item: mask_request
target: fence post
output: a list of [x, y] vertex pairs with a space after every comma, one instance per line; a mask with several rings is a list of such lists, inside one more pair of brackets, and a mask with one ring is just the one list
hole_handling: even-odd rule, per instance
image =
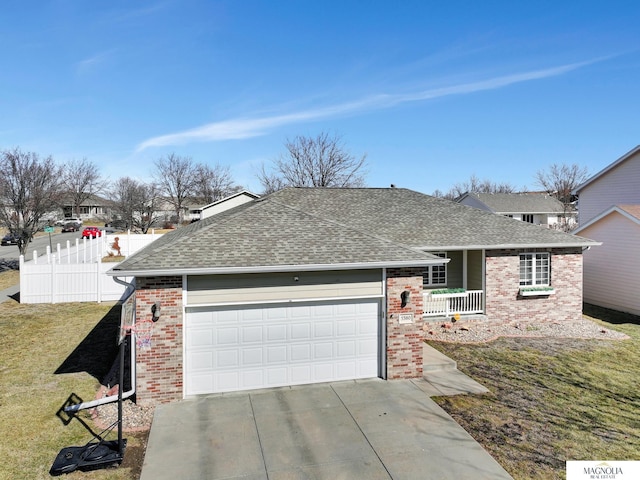
[[55, 301], [55, 262], [50, 262], [50, 277], [51, 299], [51, 303], [53, 304], [57, 303]]
[[101, 265], [102, 261], [100, 256], [98, 259], [96, 263], [95, 264], [96, 268], [97, 294], [97, 303], [101, 303], [101, 290], [102, 292], [101, 285]]
[[27, 283], [26, 281], [23, 281], [23, 277], [25, 269], [24, 270], [24, 265], [25, 259], [24, 261], [24, 256], [21, 254], [19, 257], [19, 275], [20, 289], [21, 293], [24, 292], [24, 287], [26, 287]]

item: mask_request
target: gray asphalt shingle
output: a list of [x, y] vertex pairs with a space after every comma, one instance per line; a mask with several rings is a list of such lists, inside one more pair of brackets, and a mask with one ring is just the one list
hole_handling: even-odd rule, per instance
[[589, 240], [518, 221], [405, 189], [348, 189], [288, 188], [265, 197], [169, 233], [115, 267], [113, 271], [178, 271], [188, 269], [252, 268], [342, 264], [371, 264], [409, 262], [424, 263], [435, 258], [419, 249], [460, 248], [471, 246], [503, 248], [517, 246], [574, 246], [595, 244]]
[[544, 213], [553, 213], [560, 214], [564, 212], [563, 204], [557, 199], [546, 194], [526, 193], [479, 193], [471, 192], [466, 194], [477, 199], [485, 205], [495, 213], [505, 214], [522, 213], [537, 214]]

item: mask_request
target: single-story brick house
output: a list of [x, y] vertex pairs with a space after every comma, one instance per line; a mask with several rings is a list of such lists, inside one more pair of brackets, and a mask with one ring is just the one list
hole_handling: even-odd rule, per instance
[[327, 189], [323, 188], [286, 188], [167, 234], [112, 269], [109, 274], [136, 278], [136, 322], [151, 319], [151, 307], [160, 301], [161, 317], [154, 326], [151, 349], [137, 351], [137, 400], [143, 403], [168, 402], [199, 394], [370, 377], [392, 379], [422, 376], [422, 347], [428, 322], [441, 322], [458, 314], [486, 322], [545, 321], [570, 321], [582, 316], [582, 251], [598, 242], [504, 217], [406, 189], [394, 188]]

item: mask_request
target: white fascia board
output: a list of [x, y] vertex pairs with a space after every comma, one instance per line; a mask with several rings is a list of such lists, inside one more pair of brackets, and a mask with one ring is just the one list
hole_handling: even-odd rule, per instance
[[169, 268], [161, 269], [137, 270], [116, 270], [110, 269], [106, 273], [112, 276], [157, 276], [180, 275], [236, 274], [251, 273], [270, 273], [304, 271], [321, 271], [367, 269], [388, 268], [417, 267], [436, 265], [442, 265], [448, 263], [450, 259], [435, 257], [437, 258], [409, 261], [383, 262], [359, 263], [331, 264], [285, 265], [238, 267], [202, 268], [191, 268], [173, 269]]
[[603, 243], [591, 240], [587, 241], [567, 243], [543, 243], [521, 244], [514, 244], [466, 245], [462, 246], [458, 245], [428, 246], [418, 247], [422, 250], [427, 252], [432, 251], [444, 251], [482, 250], [515, 249], [542, 248], [562, 248], [566, 247], [570, 248], [601, 245]]

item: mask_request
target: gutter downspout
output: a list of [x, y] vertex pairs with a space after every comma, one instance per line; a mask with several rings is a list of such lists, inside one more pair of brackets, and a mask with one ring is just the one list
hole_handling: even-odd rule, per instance
[[[68, 413], [75, 413], [81, 410], [92, 408], [106, 404], [115, 402], [119, 400], [119, 395], [118, 394], [91, 401], [68, 406], [64, 408], [64, 411]], [[135, 366], [136, 356], [136, 346], [135, 342], [131, 342], [130, 349], [131, 353], [130, 366], [131, 390], [122, 393], [122, 399], [126, 399], [132, 396], [136, 390], [136, 378], [135, 374], [136, 370]], [[125, 293], [129, 292], [129, 294], [124, 297], [127, 298], [135, 291], [135, 287], [133, 283], [129, 283], [119, 279], [118, 277], [114, 276], [113, 278], [115, 282], [125, 286], [127, 289]]]

